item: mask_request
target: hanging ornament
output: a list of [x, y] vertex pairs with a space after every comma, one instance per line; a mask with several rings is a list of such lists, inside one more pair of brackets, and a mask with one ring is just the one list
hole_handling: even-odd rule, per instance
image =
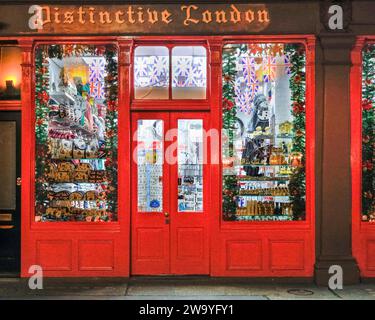
[[267, 57], [263, 58], [263, 81], [266, 83], [270, 82], [275, 81], [276, 77], [276, 69], [277, 67], [276, 58], [271, 56], [265, 56]]

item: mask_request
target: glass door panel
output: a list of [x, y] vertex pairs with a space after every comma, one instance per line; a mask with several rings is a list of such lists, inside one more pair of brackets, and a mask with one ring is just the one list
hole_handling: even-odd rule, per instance
[[13, 121], [0, 121], [0, 130], [1, 134], [0, 139], [0, 150], [2, 150], [0, 157], [0, 166], [3, 170], [0, 170], [0, 180], [2, 183], [2, 191], [0, 194], [0, 209], [10, 209], [15, 210], [16, 206], [16, 144], [16, 123]]
[[138, 212], [162, 212], [163, 208], [163, 186], [162, 182], [163, 176], [163, 157], [164, 151], [163, 147], [164, 125], [163, 120], [147, 119], [148, 120], [142, 119], [137, 122], [137, 169], [138, 207]]
[[203, 128], [203, 119], [179, 119], [178, 122], [178, 212], [203, 212]]

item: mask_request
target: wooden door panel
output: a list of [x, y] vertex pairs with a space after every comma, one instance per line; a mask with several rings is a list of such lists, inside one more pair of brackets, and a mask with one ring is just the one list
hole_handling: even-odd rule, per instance
[[[209, 243], [208, 224], [209, 204], [207, 200], [209, 192], [208, 157], [209, 152], [204, 152], [207, 143], [204, 139], [204, 132], [208, 127], [208, 116], [202, 113], [168, 112], [161, 113], [134, 113], [132, 117], [133, 137], [133, 147], [133, 157], [143, 152], [141, 148], [135, 150], [137, 146], [146, 145], [138, 138], [144, 135], [134, 136], [139, 122], [155, 131], [156, 125], [147, 124], [146, 120], [158, 120], [164, 122], [163, 131], [155, 134], [160, 136], [164, 134], [163, 149], [165, 156], [162, 175], [163, 191], [162, 208], [149, 212], [150, 208], [144, 205], [140, 205], [139, 190], [143, 187], [137, 185], [138, 178], [143, 183], [137, 171], [143, 169], [133, 161], [132, 180], [133, 199], [132, 226], [132, 274], [158, 275], [163, 274], [209, 274]], [[179, 146], [172, 155], [169, 151], [172, 146]], [[168, 133], [168, 129], [179, 129]], [[146, 203], [152, 198], [148, 197]], [[173, 159], [178, 159], [175, 163]]]
[[168, 127], [169, 119], [169, 113], [133, 113], [132, 118], [133, 146], [132, 173], [132, 252], [132, 274], [147, 275], [170, 274], [170, 252], [169, 248], [170, 238], [170, 225], [166, 223], [165, 212], [169, 212], [169, 169], [164, 160], [164, 151], [167, 147], [164, 134]]
[[[177, 141], [178, 145], [177, 163], [171, 165], [171, 273], [176, 274], [209, 274], [209, 259], [208, 224], [209, 204], [207, 200], [209, 192], [209, 180], [207, 163], [209, 160], [208, 143], [204, 139], [208, 124], [208, 115], [204, 113], [171, 113], [171, 127], [178, 129]], [[183, 190], [185, 178], [187, 181], [187, 190]], [[188, 197], [186, 202], [181, 201], [181, 197]], [[191, 204], [191, 198], [195, 199], [195, 205]], [[198, 200], [202, 198], [202, 203]], [[179, 154], [183, 154], [182, 158]]]

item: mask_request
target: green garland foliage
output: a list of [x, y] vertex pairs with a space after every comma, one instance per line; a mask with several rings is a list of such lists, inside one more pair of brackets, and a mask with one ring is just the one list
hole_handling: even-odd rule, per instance
[[293, 130], [292, 151], [301, 154], [301, 166], [295, 168], [291, 176], [289, 184], [289, 190], [293, 208], [293, 218], [296, 220], [304, 220], [306, 213], [305, 201], [306, 195], [306, 165], [305, 151], [306, 117], [306, 106], [305, 102], [306, 96], [306, 75], [305, 73], [306, 57], [304, 45], [300, 44], [289, 44], [285, 46], [285, 53], [289, 56], [291, 65], [290, 69], [291, 73], [289, 84], [291, 92], [293, 123]]
[[[46, 188], [47, 184], [47, 175], [48, 171], [47, 166], [50, 155], [50, 151], [48, 145], [48, 129], [49, 97], [48, 93], [49, 83], [49, 63], [48, 58], [54, 58], [61, 59], [72, 56], [104, 56], [106, 60], [105, 97], [104, 104], [107, 106], [105, 122], [106, 126], [105, 150], [102, 150], [105, 157], [107, 188], [107, 215], [103, 216], [100, 220], [117, 220], [117, 192], [118, 176], [117, 172], [118, 118], [118, 75], [117, 48], [111, 44], [103, 47], [88, 45], [41, 45], [36, 48], [35, 85], [35, 126], [36, 148], [36, 166], [35, 170], [36, 180], [36, 215], [45, 215], [45, 209], [48, 204]], [[61, 219], [66, 220], [63, 216]]]
[[369, 44], [364, 48], [363, 53], [362, 84], [362, 220], [367, 221], [375, 221], [375, 196], [374, 198], [375, 182], [374, 166], [375, 156], [375, 128], [374, 124], [375, 118], [374, 110], [375, 96], [375, 45]]

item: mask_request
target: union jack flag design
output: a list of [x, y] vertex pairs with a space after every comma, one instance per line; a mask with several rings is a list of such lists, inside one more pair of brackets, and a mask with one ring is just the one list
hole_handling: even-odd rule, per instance
[[180, 57], [176, 57], [173, 63], [173, 87], [206, 87], [206, 59], [201, 57], [196, 57], [182, 56]]
[[243, 57], [241, 61], [243, 74], [248, 84], [252, 83], [256, 78], [255, 75], [255, 60], [253, 57], [245, 56], [247, 57]]
[[90, 95], [98, 99], [103, 99], [104, 97], [104, 93], [103, 86], [104, 88], [105, 66], [105, 60], [101, 58], [93, 58], [89, 66], [89, 79], [90, 91]]
[[263, 81], [266, 83], [273, 81], [275, 81], [276, 77], [276, 72], [277, 66], [276, 57], [268, 56], [267, 56], [263, 58]]
[[245, 78], [240, 77], [236, 79], [235, 84], [235, 102], [240, 112], [246, 113], [250, 113], [252, 108], [252, 103], [256, 94], [258, 93], [259, 89], [259, 83], [256, 77], [254, 72], [253, 75], [250, 79], [249, 82], [245, 80]]
[[292, 64], [291, 64], [289, 55], [283, 55], [283, 60], [285, 67], [285, 72], [288, 76], [289, 75], [291, 74], [291, 70]]

